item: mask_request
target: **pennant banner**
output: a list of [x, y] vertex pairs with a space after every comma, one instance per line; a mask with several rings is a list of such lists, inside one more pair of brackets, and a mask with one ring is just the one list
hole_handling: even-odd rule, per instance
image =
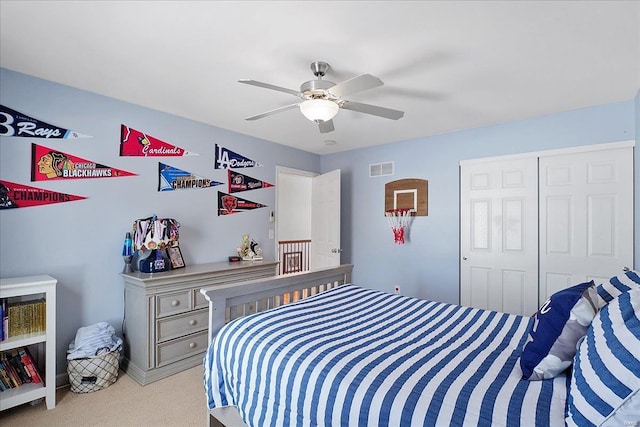
[[43, 205], [61, 203], [85, 199], [87, 197], [78, 196], [46, 190], [24, 185], [2, 180], [0, 180], [0, 209], [22, 208]]
[[258, 167], [264, 166], [255, 161], [234, 152], [215, 143], [215, 159], [214, 168], [217, 169], [239, 168]]
[[171, 156], [176, 157], [198, 155], [200, 154], [190, 152], [178, 147], [158, 139], [122, 124], [121, 131], [120, 156], [133, 156], [150, 157]]
[[247, 200], [218, 191], [218, 216], [224, 215], [228, 215], [260, 208], [267, 206], [265, 205]]
[[222, 182], [218, 182], [210, 179], [195, 175], [191, 173], [171, 166], [163, 163], [159, 163], [159, 176], [158, 191], [168, 191], [188, 189], [199, 188], [208, 188], [223, 184]]
[[130, 176], [136, 176], [136, 174], [100, 164], [42, 146], [36, 144], [32, 144], [31, 177], [31, 181], [42, 181], [64, 179], [107, 178]]
[[86, 138], [91, 136], [81, 134], [73, 130], [62, 128], [33, 118], [0, 104], [0, 136], [15, 137], [46, 138], [65, 139]]
[[231, 170], [232, 169], [228, 169], [228, 189], [229, 193], [234, 193], [257, 189], [273, 187], [273, 185], [271, 184]]

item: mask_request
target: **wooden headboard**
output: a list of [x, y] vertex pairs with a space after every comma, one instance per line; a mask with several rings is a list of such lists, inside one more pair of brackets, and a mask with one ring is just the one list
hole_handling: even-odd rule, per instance
[[227, 323], [233, 319], [269, 309], [294, 301], [343, 284], [350, 283], [353, 264], [344, 264], [336, 267], [321, 269], [243, 282], [226, 284], [218, 286], [203, 288], [199, 290], [209, 302], [209, 329], [208, 338], [210, 343], [217, 332]]

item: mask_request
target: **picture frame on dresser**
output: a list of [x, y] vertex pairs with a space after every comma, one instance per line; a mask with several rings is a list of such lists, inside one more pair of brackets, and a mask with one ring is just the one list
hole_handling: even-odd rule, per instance
[[185, 268], [185, 263], [179, 246], [175, 246], [173, 247], [167, 247], [166, 250], [167, 255], [169, 258], [171, 263], [172, 269]]

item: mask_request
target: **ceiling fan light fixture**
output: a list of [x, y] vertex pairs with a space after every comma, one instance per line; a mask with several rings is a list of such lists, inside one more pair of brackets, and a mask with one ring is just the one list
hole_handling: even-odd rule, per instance
[[310, 99], [300, 103], [300, 109], [303, 115], [310, 120], [318, 123], [331, 120], [338, 112], [339, 108], [338, 104], [332, 101], [324, 99]]

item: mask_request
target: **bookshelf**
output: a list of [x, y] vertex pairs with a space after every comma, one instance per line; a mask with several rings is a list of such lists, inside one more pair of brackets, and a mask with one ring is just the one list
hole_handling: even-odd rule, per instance
[[0, 352], [36, 345], [38, 346], [38, 355], [33, 354], [37, 361], [44, 359], [44, 363], [39, 363], [40, 372], [43, 374], [44, 384], [25, 383], [19, 387], [6, 390], [0, 393], [0, 411], [41, 398], [45, 398], [47, 409], [53, 409], [55, 405], [56, 339], [56, 288], [57, 280], [47, 275], [32, 276], [0, 279], [0, 298], [10, 298], [19, 297], [24, 300], [42, 298], [46, 299], [46, 328], [44, 332], [33, 333], [10, 337], [0, 343]]

